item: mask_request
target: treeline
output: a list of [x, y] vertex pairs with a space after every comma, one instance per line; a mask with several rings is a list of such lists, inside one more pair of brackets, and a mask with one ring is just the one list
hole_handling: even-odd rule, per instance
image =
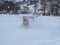
[[0, 2], [0, 14], [8, 14], [6, 13], [12, 14], [16, 14], [20, 8], [20, 6], [16, 3], [12, 1], [2, 1], [4, 2]]
[[57, 15], [60, 16], [60, 0], [41, 0], [41, 3], [43, 11], [44, 12], [43, 15], [55, 15], [53, 16]]
[[[28, 14], [28, 13], [34, 13], [37, 14], [38, 13], [40, 15], [42, 13], [42, 15], [47, 15], [48, 16], [52, 15], [52, 16], [56, 16], [57, 15], [57, 16], [60, 16], [60, 0], [23, 0], [23, 1], [15, 2], [14, 0], [13, 1], [8, 1], [8, 0], [3, 1], [2, 3], [0, 2], [0, 14], [2, 14], [2, 13], [9, 13], [9, 14]], [[30, 6], [35, 9], [31, 9], [34, 10], [34, 12], [32, 12], [29, 6]], [[33, 7], [31, 5], [33, 5]], [[39, 13], [38, 13], [39, 12]]]

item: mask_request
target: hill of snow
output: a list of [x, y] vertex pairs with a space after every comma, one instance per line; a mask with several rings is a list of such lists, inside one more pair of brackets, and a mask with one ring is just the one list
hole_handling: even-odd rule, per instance
[[[0, 45], [60, 45], [60, 17], [48, 16], [40, 16], [36, 18], [34, 19], [36, 20], [30, 20], [29, 27], [30, 28], [26, 29], [22, 26], [22, 19], [23, 15], [19, 14], [21, 15], [7, 15], [9, 14], [5, 15], [4, 14], [0, 15]], [[28, 13], [28, 15], [29, 15], [29, 14]]]

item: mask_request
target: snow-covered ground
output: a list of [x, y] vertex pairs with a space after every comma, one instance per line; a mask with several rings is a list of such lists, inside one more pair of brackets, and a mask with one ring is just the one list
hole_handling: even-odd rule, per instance
[[29, 27], [30, 28], [26, 29], [22, 26], [22, 16], [24, 15], [19, 14], [21, 15], [7, 15], [9, 14], [5, 15], [1, 14], [3, 15], [0, 15], [0, 45], [60, 45], [60, 17], [48, 16], [40, 16], [36, 18], [34, 19], [36, 20], [30, 20]]

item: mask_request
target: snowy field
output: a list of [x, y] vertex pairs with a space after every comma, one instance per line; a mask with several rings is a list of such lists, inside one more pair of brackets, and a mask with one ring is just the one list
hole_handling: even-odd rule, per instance
[[54, 16], [56, 17], [52, 16], [40, 16], [34, 20], [30, 20], [29, 27], [30, 28], [26, 29], [22, 26], [22, 16], [24, 15], [19, 14], [21, 15], [2, 15], [4, 14], [0, 15], [0, 45], [60, 45], [60, 17]]

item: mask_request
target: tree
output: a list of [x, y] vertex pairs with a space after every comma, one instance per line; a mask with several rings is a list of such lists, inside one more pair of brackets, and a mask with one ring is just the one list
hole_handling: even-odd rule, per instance
[[37, 0], [34, 0], [34, 6], [35, 10], [34, 8], [35, 12], [33, 13], [36, 13], [36, 10], [38, 5], [37, 4]]

